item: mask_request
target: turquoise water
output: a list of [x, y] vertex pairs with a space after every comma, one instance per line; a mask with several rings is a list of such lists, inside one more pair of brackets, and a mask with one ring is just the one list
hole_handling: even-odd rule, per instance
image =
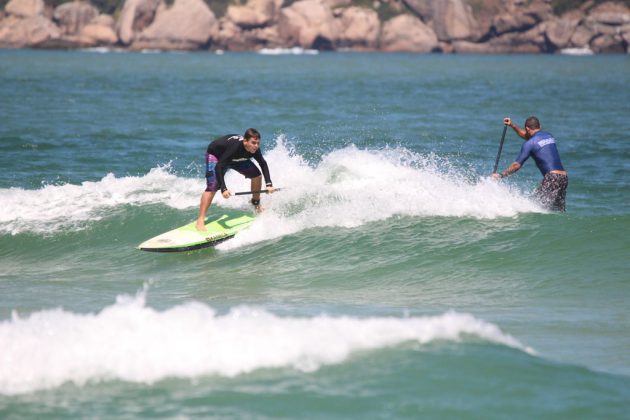
[[[630, 60], [624, 56], [468, 56], [336, 53], [301, 56], [111, 53], [19, 50], [0, 53], [0, 418], [276, 417], [291, 418], [625, 418], [630, 407], [629, 228]], [[285, 189], [262, 200], [267, 209], [247, 231], [213, 249], [176, 254], [143, 253], [134, 248], [145, 239], [194, 220], [203, 184], [203, 154], [210, 138], [250, 127], [259, 128], [274, 184]], [[519, 173], [500, 183], [489, 181], [506, 114], [520, 123], [534, 113], [555, 136], [570, 180], [566, 215], [545, 212], [530, 197], [541, 176], [530, 160]], [[246, 197], [217, 198], [208, 215], [249, 211]], [[502, 169], [517, 156], [521, 140], [509, 131], [501, 160]], [[227, 183], [235, 191], [249, 188], [242, 178], [228, 173]]]

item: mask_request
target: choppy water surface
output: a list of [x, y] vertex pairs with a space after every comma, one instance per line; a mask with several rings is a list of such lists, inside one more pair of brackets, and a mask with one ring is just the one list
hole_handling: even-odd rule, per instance
[[[310, 417], [329, 418], [402, 417], [534, 417], [623, 418], [630, 405], [629, 239], [630, 62], [627, 57], [477, 56], [378, 54], [259, 55], [255, 54], [150, 54], [0, 50], [0, 416], [5, 418], [112, 417]], [[211, 138], [251, 127], [260, 129], [273, 180], [283, 191], [263, 199], [266, 209], [249, 230], [213, 249], [166, 255], [139, 252], [134, 247], [147, 238], [195, 219], [203, 181], [203, 153]], [[552, 214], [540, 208], [530, 195], [541, 178], [532, 161], [505, 183], [489, 180], [506, 114], [520, 123], [532, 113], [555, 135], [570, 178], [567, 214]], [[249, 210], [246, 198], [217, 199], [208, 215]], [[503, 168], [517, 156], [522, 141], [509, 131], [501, 160]], [[226, 180], [233, 190], [247, 190], [248, 184], [231, 173]]]

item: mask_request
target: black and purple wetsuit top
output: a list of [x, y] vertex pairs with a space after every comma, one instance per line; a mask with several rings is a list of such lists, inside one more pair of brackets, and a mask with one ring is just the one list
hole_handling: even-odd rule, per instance
[[248, 178], [254, 178], [260, 175], [258, 168], [251, 162], [251, 158], [255, 159], [259, 165], [265, 179], [266, 185], [270, 186], [272, 184], [267, 163], [263, 157], [260, 148], [254, 153], [247, 152], [243, 144], [243, 137], [236, 134], [230, 134], [221, 137], [211, 142], [208, 147], [206, 155], [207, 171], [206, 176], [209, 190], [215, 191], [219, 189], [223, 192], [227, 189], [224, 179], [225, 174], [228, 169], [234, 169]]

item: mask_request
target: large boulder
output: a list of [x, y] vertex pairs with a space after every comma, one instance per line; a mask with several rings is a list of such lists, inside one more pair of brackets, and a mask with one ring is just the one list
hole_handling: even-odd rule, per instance
[[626, 52], [630, 54], [630, 24], [626, 25], [624, 25], [620, 30], [621, 35], [626, 44]]
[[585, 25], [590, 27], [591, 31], [596, 31], [599, 35], [591, 40], [591, 47], [595, 52], [606, 53], [612, 52], [615, 53], [624, 51], [630, 53], [630, 10], [626, 5], [616, 2], [605, 2], [593, 8], [590, 12]]
[[45, 10], [45, 5], [43, 0], [12, 0], [7, 3], [5, 7], [5, 11], [8, 15], [21, 18], [26, 18], [41, 15], [43, 15]]
[[217, 48], [238, 51], [246, 50], [248, 45], [244, 42], [243, 35], [243, 30], [231, 20], [224, 17], [219, 20], [216, 34], [214, 38], [214, 43]]
[[508, 7], [506, 11], [500, 14], [493, 19], [493, 31], [498, 35], [510, 32], [525, 32], [542, 22], [553, 18], [553, 10], [551, 4], [545, 1], [523, 2], [512, 2]]
[[405, 14], [392, 18], [384, 23], [380, 39], [380, 49], [387, 52], [416, 52], [425, 53], [439, 50], [439, 43], [436, 35], [430, 27], [415, 17], [410, 15]]
[[436, 0], [403, 0], [404, 4], [416, 15], [424, 22], [428, 22], [433, 20], [434, 14], [434, 4]]
[[263, 27], [269, 24], [274, 20], [276, 13], [276, 5], [275, 0], [250, 0], [244, 5], [230, 5], [227, 10], [226, 17], [240, 27], [247, 29]]
[[623, 38], [621, 34], [610, 35], [606, 34], [601, 34], [593, 39], [590, 44], [590, 48], [597, 53], [624, 53], [626, 49]]
[[279, 34], [277, 25], [273, 25], [262, 28], [256, 28], [245, 32], [246, 36], [245, 39], [253, 46], [249, 50], [264, 48], [278, 48], [284, 46]]
[[439, 39], [443, 41], [466, 40], [476, 40], [481, 36], [479, 25], [472, 12], [472, 8], [461, 0], [443, 0], [435, 3], [435, 11], [433, 19], [433, 27], [435, 32]]
[[545, 35], [550, 46], [556, 50], [565, 48], [570, 45], [570, 41], [584, 15], [582, 11], [576, 11], [566, 14], [559, 18], [553, 18], [545, 23]]
[[131, 47], [133, 49], [156, 49], [193, 50], [207, 47], [213, 36], [217, 32], [218, 24], [214, 14], [203, 0], [175, 0], [174, 4], [170, 7], [161, 6], [157, 12], [154, 22], [137, 36]]
[[54, 9], [53, 18], [61, 30], [63, 34], [78, 34], [82, 27], [99, 15], [98, 9], [89, 3], [84, 1], [74, 1], [72, 2], [64, 3]]
[[493, 29], [496, 35], [501, 35], [505, 33], [525, 30], [534, 26], [537, 22], [535, 18], [529, 15], [518, 15], [510, 12], [506, 12], [495, 17], [493, 21]]
[[493, 21], [494, 18], [505, 10], [505, 0], [489, 0], [477, 1], [465, 0], [465, 2], [473, 8], [473, 15], [479, 26], [480, 38], [486, 39], [492, 35]]
[[595, 7], [589, 11], [589, 20], [603, 25], [616, 26], [621, 26], [626, 24], [630, 24], [630, 10], [625, 4], [614, 2], [605, 2]]
[[570, 40], [570, 44], [572, 47], [581, 48], [588, 47], [590, 43], [597, 35], [594, 30], [586, 26], [581, 25], [577, 27]]
[[495, 53], [537, 53], [546, 52], [545, 26], [544, 23], [523, 32], [509, 32], [495, 38], [490, 39], [489, 44]]
[[154, 20], [157, 9], [160, 4], [160, 0], [126, 0], [123, 7], [118, 20], [118, 26], [117, 31], [120, 41], [125, 45], [131, 44], [135, 38], [136, 34], [140, 32], [150, 25]]
[[26, 18], [21, 18], [11, 15], [0, 21], [0, 47], [17, 48], [45, 46], [48, 42], [60, 38], [60, 33], [59, 28], [48, 19], [41, 15], [36, 15]]
[[432, 26], [439, 39], [443, 41], [466, 40], [474, 40], [479, 38], [481, 34], [480, 26], [473, 13], [471, 6], [463, 0], [403, 0], [409, 9], [425, 23]]
[[584, 27], [581, 32], [584, 36], [582, 42], [587, 38], [591, 48], [594, 52], [603, 53], [622, 53], [626, 51], [627, 45], [623, 35], [623, 29], [626, 25], [630, 25], [630, 9], [622, 3], [605, 2], [589, 10], [588, 15], [580, 25]]
[[452, 44], [452, 52], [456, 53], [469, 54], [491, 54], [506, 53], [510, 52], [509, 47], [497, 45], [494, 45], [489, 42], [477, 43], [479, 42], [461, 41], [454, 41]]
[[330, 8], [319, 0], [302, 0], [280, 10], [278, 21], [278, 29], [280, 37], [285, 40], [287, 47], [299, 46], [305, 48], [313, 48], [323, 50], [328, 50], [333, 49], [338, 39], [340, 32], [338, 22], [334, 17]]
[[103, 14], [96, 17], [81, 29], [79, 36], [85, 44], [100, 45], [112, 45], [117, 43], [118, 39], [115, 30], [115, 23], [113, 17], [109, 15]]
[[267, 26], [262, 28], [244, 29], [238, 26], [230, 20], [224, 17], [220, 21], [218, 33], [213, 39], [213, 47], [223, 49], [234, 51], [250, 51], [262, 48], [274, 48], [281, 47], [283, 43], [278, 34], [278, 29], [276, 25]]
[[352, 2], [352, 0], [322, 0], [322, 3], [332, 9], [343, 7], [351, 6]]
[[380, 32], [380, 22], [377, 14], [374, 10], [358, 7], [350, 7], [341, 10], [339, 17], [341, 30], [338, 43], [339, 47], [362, 48], [367, 48], [371, 49], [377, 46], [378, 39]]

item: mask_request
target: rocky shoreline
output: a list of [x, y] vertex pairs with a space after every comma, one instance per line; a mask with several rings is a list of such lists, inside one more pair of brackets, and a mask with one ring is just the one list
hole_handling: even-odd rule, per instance
[[0, 14], [0, 48], [81, 48], [100, 47], [130, 50], [246, 51], [292, 49], [335, 51], [354, 51], [472, 53], [630, 53], [630, 9], [622, 2], [583, 2], [580, 7], [556, 16], [550, 0], [377, 0], [368, 3], [351, 0], [255, 0], [229, 5], [223, 16], [218, 17], [203, 0], [127, 0], [115, 15], [104, 14], [87, 1], [76, 1], [62, 4], [53, 9], [40, 0], [10, 0]]

